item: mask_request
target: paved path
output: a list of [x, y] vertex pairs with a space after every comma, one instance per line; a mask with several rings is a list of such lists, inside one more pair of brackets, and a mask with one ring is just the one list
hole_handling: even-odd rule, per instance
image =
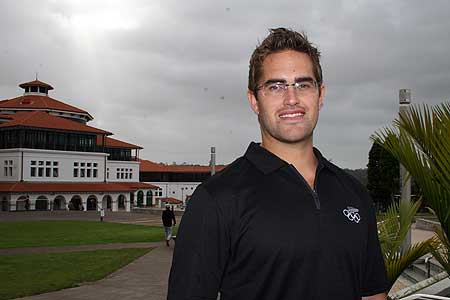
[[9, 248], [0, 248], [0, 255], [32, 254], [47, 253], [73, 252], [86, 251], [101, 250], [114, 249], [137, 248], [152, 248], [161, 246], [166, 244], [163, 242], [146, 242], [142, 243], [122, 243], [100, 244], [89, 245], [67, 246], [38, 247]]
[[159, 246], [145, 255], [139, 258], [123, 268], [113, 273], [104, 279], [89, 284], [85, 284], [79, 287], [66, 289], [54, 292], [22, 298], [28, 300], [98, 300], [102, 299], [111, 300], [165, 300], [167, 291], [167, 283], [173, 251], [173, 247]]

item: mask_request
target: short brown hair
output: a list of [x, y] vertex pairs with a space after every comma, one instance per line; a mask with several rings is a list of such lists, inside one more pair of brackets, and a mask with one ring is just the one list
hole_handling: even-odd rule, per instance
[[317, 81], [319, 88], [323, 81], [322, 74], [322, 69], [320, 63], [320, 50], [309, 42], [305, 33], [301, 33], [285, 28], [277, 28], [275, 29], [269, 29], [270, 33], [254, 51], [250, 59], [248, 83], [248, 89], [256, 95], [258, 86], [258, 82], [261, 78], [263, 72], [262, 67], [264, 60], [268, 55], [286, 50], [292, 50], [307, 54], [311, 58], [313, 65], [313, 71]]

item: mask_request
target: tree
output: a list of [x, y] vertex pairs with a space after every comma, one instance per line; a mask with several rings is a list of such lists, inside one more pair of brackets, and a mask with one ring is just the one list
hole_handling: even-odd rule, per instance
[[437, 235], [443, 247], [431, 251], [435, 257], [450, 275], [450, 170], [450, 102], [430, 107], [426, 105], [418, 106], [412, 106], [409, 111], [400, 114], [399, 119], [394, 121], [394, 126], [380, 131], [373, 135], [372, 139], [388, 151], [402, 163], [415, 180], [441, 224], [441, 229], [437, 229]]
[[384, 210], [391, 204], [395, 194], [399, 194], [399, 162], [392, 154], [377, 143], [373, 143], [372, 147], [369, 153], [369, 161], [367, 166], [368, 168], [367, 172], [368, 180], [367, 187], [374, 202]]
[[421, 204], [419, 200], [416, 202], [393, 202], [382, 217], [378, 224], [378, 228], [380, 244], [389, 281], [392, 286], [404, 270], [411, 265], [414, 261], [430, 252], [438, 244], [436, 239], [432, 238], [412, 245], [406, 249], [402, 249], [402, 244], [411, 225], [414, 217]]

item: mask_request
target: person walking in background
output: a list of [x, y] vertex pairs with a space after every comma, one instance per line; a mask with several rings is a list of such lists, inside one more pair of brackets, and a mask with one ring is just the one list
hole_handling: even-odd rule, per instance
[[176, 221], [174, 211], [170, 209], [170, 205], [166, 203], [166, 210], [163, 211], [162, 216], [162, 220], [165, 232], [165, 236], [166, 244], [169, 248], [170, 244], [170, 241], [172, 237], [172, 227], [176, 225]]

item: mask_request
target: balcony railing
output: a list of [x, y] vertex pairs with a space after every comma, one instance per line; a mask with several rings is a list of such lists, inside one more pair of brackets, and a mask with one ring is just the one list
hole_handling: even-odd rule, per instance
[[421, 294], [416, 294], [400, 299], [403, 300], [450, 300], [450, 298], [446, 297], [433, 295]]

